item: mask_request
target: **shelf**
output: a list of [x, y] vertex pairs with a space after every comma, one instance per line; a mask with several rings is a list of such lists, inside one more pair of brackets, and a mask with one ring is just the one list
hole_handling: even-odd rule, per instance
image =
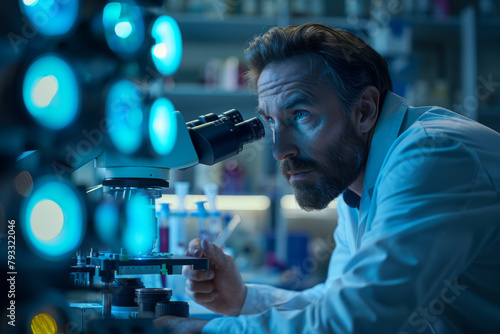
[[177, 13], [171, 15], [178, 23], [184, 40], [191, 42], [197, 42], [210, 43], [214, 42], [235, 43], [244, 43], [256, 35], [264, 33], [272, 27], [278, 25], [278, 20], [276, 17], [256, 16], [226, 15], [221, 18], [217, 17], [209, 17], [198, 14], [181, 14]]
[[299, 25], [310, 22], [315, 22], [324, 24], [333, 27], [342, 29], [353, 32], [360, 31], [364, 31], [369, 21], [368, 19], [358, 19], [356, 24], [351, 23], [344, 17], [317, 16], [302, 16], [300, 17], [292, 17], [290, 20], [290, 24], [295, 25]]
[[[264, 33], [272, 27], [282, 24], [284, 20], [277, 17], [264, 16], [226, 15], [219, 17], [211, 17], [198, 14], [176, 13], [172, 15], [177, 21], [186, 40], [198, 42], [211, 42], [219, 40], [226, 43], [245, 42], [255, 35]], [[389, 21], [406, 21], [411, 25], [417, 38], [443, 41], [444, 37], [452, 36], [459, 37], [460, 31], [460, 18], [453, 16], [442, 19], [407, 17], [394, 17]], [[301, 16], [286, 18], [286, 24], [298, 25], [309, 22], [318, 22], [331, 26], [355, 32], [366, 31], [371, 23], [383, 27], [384, 22], [379, 23], [374, 19], [360, 19], [354, 24], [342, 16], [335, 17], [327, 16]], [[478, 36], [483, 37], [500, 36], [500, 18], [478, 18]]]
[[[196, 81], [201, 76], [199, 72], [207, 59], [214, 58], [223, 59], [229, 55], [237, 56], [241, 59], [245, 45], [252, 37], [265, 32], [284, 21], [288, 24], [298, 25], [308, 22], [319, 22], [354, 32], [363, 38], [367, 36], [369, 25], [377, 21], [373, 19], [360, 19], [355, 25], [343, 16], [316, 16], [286, 17], [256, 15], [252, 16], [239, 15], [209, 16], [201, 14], [175, 13], [171, 15], [179, 22], [187, 51], [181, 67], [187, 74], [183, 80], [188, 81]], [[432, 57], [444, 60], [440, 63], [443, 67], [439, 73], [454, 81], [453, 89], [459, 89], [458, 85], [461, 81], [468, 82], [466, 74], [470, 77], [475, 77], [460, 67], [460, 60], [464, 57], [461, 45], [465, 43], [462, 28], [464, 24], [464, 16], [452, 16], [442, 19], [419, 17], [391, 17], [388, 23], [401, 21], [408, 22], [412, 29], [412, 53], [429, 50]], [[234, 107], [248, 115], [254, 115], [254, 110], [257, 104], [257, 98], [246, 91], [229, 92], [218, 90], [210, 91], [204, 89], [202, 85], [182, 85], [169, 92], [175, 105], [186, 110], [200, 110], [217, 113]], [[475, 21], [477, 28], [477, 39], [483, 42], [477, 44], [484, 49], [486, 40], [493, 46], [493, 36], [500, 36], [500, 19], [478, 17]], [[480, 111], [480, 117], [484, 117], [497, 119], [499, 113], [490, 110], [485, 113]]]
[[216, 96], [220, 98], [231, 98], [235, 97], [246, 98], [254, 97], [248, 90], [244, 89], [233, 91], [226, 90], [220, 89], [211, 89], [205, 88], [203, 84], [185, 83], [179, 83], [174, 86], [171, 90], [165, 90], [166, 93], [172, 96], [183, 96], [190, 97], [197, 96], [195, 97], [206, 96]]
[[257, 105], [257, 96], [251, 95], [248, 91], [244, 89], [236, 91], [228, 91], [219, 89], [213, 90], [205, 89], [203, 85], [195, 84], [176, 84], [172, 90], [166, 90], [165, 94], [172, 102], [177, 110], [181, 111], [186, 119], [195, 118], [201, 114], [212, 113], [219, 114], [230, 109], [235, 108], [241, 113], [244, 118], [255, 117], [255, 109]]

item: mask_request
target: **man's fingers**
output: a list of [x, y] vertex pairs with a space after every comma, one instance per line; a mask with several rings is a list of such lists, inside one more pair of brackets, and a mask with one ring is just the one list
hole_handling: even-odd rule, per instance
[[186, 288], [190, 290], [194, 293], [209, 293], [213, 291], [214, 289], [214, 284], [210, 281], [201, 281], [203, 282], [191, 280], [188, 279], [186, 282]]
[[186, 256], [199, 257], [206, 257], [202, 249], [201, 248], [197, 248], [192, 250], [190, 249], [186, 250], [185, 253]]
[[197, 238], [194, 239], [190, 241], [188, 249], [185, 254], [189, 256], [200, 257], [205, 257], [204, 251], [203, 250], [201, 246], [201, 239]]
[[189, 267], [190, 266], [185, 266], [183, 269], [183, 274], [186, 278], [197, 281], [203, 281], [210, 280], [214, 278], [214, 271], [210, 270], [194, 270]]
[[227, 261], [226, 257], [221, 248], [209, 242], [205, 239], [202, 240], [198, 238], [192, 240], [189, 245], [189, 249], [184, 253], [189, 256], [200, 257], [205, 257], [209, 258], [211, 264], [215, 264], [219, 266], [226, 266], [226, 261]]
[[200, 244], [205, 256], [209, 258], [211, 262], [210, 263], [211, 265], [215, 265], [220, 268], [224, 268], [228, 265], [226, 256], [223, 252], [221, 248], [220, 248], [214, 244], [209, 242], [205, 239], [203, 239]]
[[209, 303], [215, 301], [218, 296], [218, 292], [202, 293], [192, 292], [188, 290], [187, 291], [189, 296], [196, 302], [200, 304], [207, 303]]
[[169, 322], [177, 320], [177, 317], [171, 316], [163, 316], [154, 320], [153, 323], [156, 327], [164, 327], [162, 328], [168, 327]]

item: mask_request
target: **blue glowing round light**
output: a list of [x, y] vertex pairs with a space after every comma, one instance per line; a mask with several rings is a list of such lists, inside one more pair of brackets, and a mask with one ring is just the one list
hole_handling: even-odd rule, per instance
[[109, 246], [119, 244], [117, 238], [120, 229], [119, 224], [120, 218], [119, 213], [119, 209], [114, 203], [108, 202], [104, 202], [99, 204], [94, 214], [94, 228], [97, 235], [103, 243]]
[[110, 2], [104, 7], [102, 19], [106, 41], [111, 50], [124, 59], [133, 59], [141, 49], [145, 39], [145, 33], [144, 22], [141, 8], [133, 3]]
[[122, 80], [115, 83], [111, 88], [106, 99], [106, 111], [105, 111], [109, 126], [109, 135], [112, 142], [117, 149], [122, 153], [127, 154], [131, 154], [137, 151], [141, 145], [143, 140], [142, 128], [143, 118], [143, 101], [141, 93], [137, 85], [128, 80]]
[[27, 242], [35, 253], [41, 257], [51, 260], [56, 260], [67, 255], [76, 249], [82, 241], [85, 230], [85, 209], [81, 199], [73, 187], [66, 183], [53, 179], [46, 179], [37, 182], [32, 193], [25, 201], [22, 208], [22, 232]]
[[79, 0], [19, 0], [21, 9], [36, 30], [46, 36], [55, 37], [65, 35], [74, 27], [77, 20], [79, 9]]
[[153, 104], [150, 111], [149, 128], [150, 139], [154, 150], [157, 154], [164, 155], [170, 153], [174, 147], [175, 142], [177, 135], [177, 126], [174, 106], [171, 101], [165, 98], [158, 98]]
[[182, 56], [182, 39], [180, 31], [176, 21], [172, 17], [163, 15], [156, 19], [151, 30], [151, 34], [155, 41], [155, 45], [152, 46], [150, 50], [154, 65], [161, 74], [166, 75], [171, 75], [177, 70], [180, 64]]
[[126, 212], [126, 224], [123, 235], [123, 245], [130, 255], [136, 255], [145, 254], [151, 252], [154, 246], [156, 231], [156, 221], [155, 217], [152, 213], [155, 209], [154, 205], [149, 203], [145, 197], [135, 196], [127, 203]]
[[68, 63], [59, 57], [54, 55], [46, 55], [33, 62], [29, 67], [24, 77], [22, 90], [24, 104], [31, 115], [42, 125], [48, 128], [56, 130], [62, 129], [74, 121], [79, 111], [80, 105], [80, 92], [76, 76], [73, 70]]

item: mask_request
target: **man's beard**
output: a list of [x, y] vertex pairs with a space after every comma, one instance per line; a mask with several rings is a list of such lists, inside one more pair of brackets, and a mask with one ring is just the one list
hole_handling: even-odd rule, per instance
[[321, 210], [327, 207], [329, 203], [339, 196], [350, 185], [359, 177], [362, 167], [366, 164], [367, 154], [367, 150], [364, 143], [357, 135], [353, 127], [349, 121], [345, 121], [345, 127], [338, 143], [329, 147], [325, 157], [325, 164], [320, 164], [313, 160], [294, 157], [281, 161], [280, 166], [281, 172], [286, 176], [288, 172], [293, 171], [312, 170], [320, 175], [316, 183], [305, 180], [298, 180], [292, 183], [296, 200], [301, 208], [307, 211], [316, 210]]

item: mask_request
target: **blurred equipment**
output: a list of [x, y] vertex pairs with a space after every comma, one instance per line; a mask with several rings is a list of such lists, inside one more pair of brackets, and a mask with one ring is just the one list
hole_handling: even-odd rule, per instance
[[186, 317], [189, 312], [186, 304], [175, 301], [176, 292], [165, 288], [167, 275], [180, 274], [182, 266], [189, 265], [196, 269], [208, 269], [208, 259], [183, 256], [186, 241], [181, 232], [184, 227], [172, 222], [176, 212], [161, 214], [170, 216], [170, 236], [177, 235], [177, 241], [166, 248], [169, 236], [164, 225], [157, 224], [156, 204], [164, 189], [170, 186], [170, 170], [187, 168], [200, 164], [212, 165], [240, 153], [245, 145], [261, 139], [264, 135], [264, 127], [257, 117], [246, 121], [235, 108], [219, 115], [208, 114], [186, 123], [183, 114], [175, 109], [164, 88], [173, 78], [182, 58], [182, 38], [177, 22], [165, 12], [165, 0], [123, 0], [111, 1], [89, 0], [17, 0], [0, 2], [0, 110], [2, 114], [0, 125], [0, 234], [11, 237], [15, 244], [9, 245], [9, 253], [2, 251], [2, 270], [9, 274], [10, 290], [3, 313], [8, 312], [10, 324], [0, 323], [0, 332], [67, 333], [115, 333], [124, 328], [134, 328], [134, 332], [154, 333], [150, 319], [136, 319], [172, 314]]
[[[170, 136], [169, 141], [174, 141], [169, 152], [155, 159], [127, 156], [117, 150], [106, 150], [96, 158], [97, 166], [106, 168], [106, 177], [103, 181], [104, 194], [116, 202], [124, 205], [124, 218], [119, 218], [115, 228], [122, 238], [111, 238], [120, 242], [113, 247], [121, 246], [121, 253], [91, 251], [91, 255], [82, 257], [81, 253], [72, 274], [76, 286], [91, 286], [97, 275], [104, 290], [102, 297], [102, 317], [112, 316], [112, 292], [108, 290], [115, 281], [115, 275], [129, 275], [180, 274], [182, 265], [191, 265], [195, 269], [208, 269], [208, 259], [154, 252], [159, 242], [156, 235], [159, 228], [156, 217], [156, 199], [161, 197], [161, 189], [169, 186], [169, 170], [193, 166], [201, 162], [210, 165], [241, 152], [243, 145], [260, 139], [265, 135], [262, 123], [256, 118], [244, 122], [240, 113], [234, 109], [218, 116], [211, 114], [202, 116], [186, 125], [180, 112], [173, 112], [171, 117], [173, 121], [166, 129], [165, 136]], [[173, 290], [146, 290], [138, 289], [136, 293], [139, 306], [138, 317], [144, 317], [147, 312], [153, 313], [156, 302], [168, 302]], [[178, 303], [174, 306], [170, 304], [160, 306], [158, 314], [163, 314], [169, 310], [182, 313], [185, 307]], [[167, 292], [169, 294], [157, 300], [158, 294]], [[102, 235], [117, 233], [111, 229]], [[104, 215], [116, 217], [112, 212]], [[130, 312], [130, 317], [134, 317], [135, 312]], [[177, 254], [183, 251], [176, 250]], [[171, 231], [174, 236], [176, 231]]]
[[22, 232], [26, 241], [36, 254], [40, 256], [54, 261], [73, 253], [75, 249], [81, 242], [85, 233], [85, 223], [86, 211], [82, 200], [71, 184], [65, 182], [61, 182], [54, 178], [46, 178], [48, 179], [38, 181], [30, 196], [24, 202], [22, 209], [24, 216], [20, 218], [26, 223], [21, 225]]
[[50, 129], [58, 130], [64, 128], [74, 121], [79, 111], [80, 101], [79, 85], [74, 72], [70, 65], [58, 55], [44, 55], [34, 61], [29, 67], [25, 75], [23, 83], [23, 101], [29, 113], [42, 125]]
[[20, 0], [21, 8], [24, 15], [28, 18], [34, 29], [48, 37], [59, 37], [69, 33], [71, 29], [73, 29], [77, 21], [80, 4], [80, 0]]

